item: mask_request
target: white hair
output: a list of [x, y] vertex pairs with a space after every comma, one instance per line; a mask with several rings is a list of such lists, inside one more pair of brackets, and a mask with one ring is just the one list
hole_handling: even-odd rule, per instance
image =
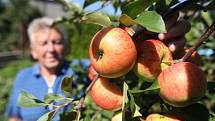
[[52, 18], [44, 17], [40, 17], [42, 18], [37, 18], [32, 21], [29, 25], [27, 30], [28, 36], [30, 40], [30, 44], [31, 46], [33, 45], [35, 40], [34, 39], [33, 34], [38, 31], [52, 28], [56, 29], [61, 35], [62, 39], [66, 45], [67, 41], [67, 38], [65, 33], [62, 27], [57, 26], [53, 26], [54, 20]]

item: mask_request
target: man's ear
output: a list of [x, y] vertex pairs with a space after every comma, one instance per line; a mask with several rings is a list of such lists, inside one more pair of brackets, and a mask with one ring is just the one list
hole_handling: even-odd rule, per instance
[[38, 58], [37, 52], [36, 52], [34, 48], [31, 48], [31, 55], [33, 59], [37, 60]]

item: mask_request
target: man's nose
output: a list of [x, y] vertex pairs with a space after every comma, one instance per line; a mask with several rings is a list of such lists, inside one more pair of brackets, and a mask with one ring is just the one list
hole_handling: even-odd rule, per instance
[[49, 42], [47, 48], [47, 50], [52, 52], [53, 50], [54, 52], [54, 43], [53, 42]]

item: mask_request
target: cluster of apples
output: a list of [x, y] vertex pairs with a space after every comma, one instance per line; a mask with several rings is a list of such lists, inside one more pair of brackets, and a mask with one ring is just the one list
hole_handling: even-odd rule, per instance
[[[183, 62], [173, 63], [172, 53], [169, 50], [167, 46], [160, 41], [155, 39], [145, 40], [138, 39], [133, 41], [131, 36], [135, 33], [128, 28], [112, 27], [107, 27], [97, 32], [92, 39], [90, 44], [89, 51], [90, 56], [91, 66], [89, 70], [89, 77], [92, 81], [95, 74], [99, 73], [100, 76], [95, 81], [91, 89], [91, 96], [93, 100], [97, 105], [106, 110], [112, 111], [116, 111], [122, 108], [123, 97], [123, 93], [122, 89], [116, 82], [117, 78], [121, 77], [125, 75], [130, 71], [134, 71], [137, 76], [147, 81], [152, 82], [157, 80], [159, 84], [160, 88], [159, 95], [163, 101], [172, 106], [177, 107], [184, 107], [192, 104], [196, 102], [202, 98], [205, 94], [207, 87], [207, 82], [204, 73], [197, 65], [190, 62]], [[190, 57], [190, 61], [195, 62], [196, 58], [199, 56], [195, 53]], [[150, 118], [146, 121], [151, 121]]]

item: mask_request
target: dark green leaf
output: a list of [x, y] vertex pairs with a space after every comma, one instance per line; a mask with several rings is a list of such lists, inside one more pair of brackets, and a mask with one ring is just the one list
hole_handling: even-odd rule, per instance
[[188, 121], [208, 121], [209, 119], [209, 112], [207, 108], [202, 104], [198, 103], [196, 103], [189, 106], [180, 108], [174, 108], [174, 109], [179, 115], [180, 116], [184, 118]]
[[127, 93], [129, 88], [127, 84], [126, 83], [125, 81], [123, 84], [123, 98], [122, 111], [122, 117], [123, 121], [125, 120], [125, 113], [127, 109], [129, 106], [128, 101], [129, 103], [129, 101]]
[[136, 1], [124, 3], [121, 8], [122, 8], [122, 13], [126, 14], [131, 17], [134, 18], [139, 14], [145, 10], [147, 8], [155, 2], [158, 0], [134, 0]]
[[207, 7], [206, 5], [206, 10], [214, 10], [215, 8], [215, 0], [213, 0]]
[[69, 77], [64, 77], [64, 79], [62, 81], [62, 87], [61, 87], [63, 91], [68, 92], [72, 92], [72, 81], [74, 80], [73, 76]]
[[81, 22], [86, 23], [91, 23], [103, 26], [104, 27], [108, 27], [112, 25], [110, 18], [106, 15], [100, 12], [91, 12], [93, 13], [89, 13], [85, 15], [84, 15]]
[[132, 113], [136, 112], [135, 111], [135, 101], [133, 95], [130, 91], [128, 91], [130, 98], [130, 102], [129, 100], [130, 104], [130, 108]]
[[55, 95], [50, 93], [46, 95], [44, 99], [45, 102], [48, 103], [49, 103], [53, 101], [59, 101], [64, 99], [66, 97], [59, 95]]
[[215, 88], [215, 82], [207, 82], [207, 89], [210, 90], [214, 90]]
[[55, 111], [50, 111], [52, 112], [49, 112], [45, 114], [36, 121], [51, 121], [51, 120], [55, 114]]
[[160, 15], [154, 11], [146, 11], [142, 13], [141, 13], [136, 20], [138, 23], [145, 27], [146, 27], [147, 30], [154, 32], [161, 33], [165, 33], [166, 31], [165, 24], [161, 16], [162, 15]]
[[31, 94], [25, 91], [22, 91], [19, 96], [18, 101], [18, 106], [23, 107], [28, 107], [41, 106], [45, 106], [48, 104], [46, 104], [42, 101], [38, 99]]
[[158, 90], [160, 88], [158, 82], [159, 81], [154, 81], [151, 86], [143, 90], [129, 90], [133, 93], [143, 93], [144, 92]]
[[90, 5], [100, 0], [85, 0], [83, 7], [85, 8], [86, 7], [89, 5]]

